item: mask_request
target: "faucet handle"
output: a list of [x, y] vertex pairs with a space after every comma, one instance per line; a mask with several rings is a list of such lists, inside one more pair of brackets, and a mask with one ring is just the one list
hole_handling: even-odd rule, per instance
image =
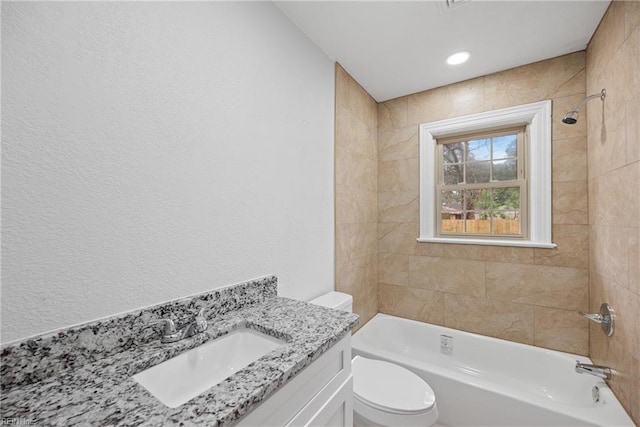
[[599, 314], [590, 314], [582, 312], [579, 312], [580, 315], [584, 317], [597, 323], [602, 323], [604, 320], [602, 315], [598, 313]]
[[208, 325], [206, 318], [204, 316], [204, 308], [201, 308], [198, 312], [194, 319], [194, 325], [197, 333], [199, 333], [203, 332], [207, 329]]
[[163, 336], [167, 336], [172, 335], [177, 333], [176, 329], [175, 324], [172, 319], [164, 318], [162, 319], [154, 320], [149, 322], [148, 325], [153, 325], [162, 323], [163, 325], [164, 323], [164, 329]]
[[607, 303], [603, 303], [600, 307], [600, 313], [588, 314], [579, 311], [579, 314], [588, 319], [597, 323], [601, 324], [604, 333], [609, 337], [613, 335], [614, 331], [615, 313], [613, 308]]

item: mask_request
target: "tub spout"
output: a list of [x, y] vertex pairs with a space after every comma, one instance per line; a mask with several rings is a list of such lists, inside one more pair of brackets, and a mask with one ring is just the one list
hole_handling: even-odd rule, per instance
[[610, 379], [612, 375], [612, 370], [608, 367], [598, 365], [586, 364], [576, 361], [575, 371], [578, 373], [585, 373], [593, 375], [603, 379]]

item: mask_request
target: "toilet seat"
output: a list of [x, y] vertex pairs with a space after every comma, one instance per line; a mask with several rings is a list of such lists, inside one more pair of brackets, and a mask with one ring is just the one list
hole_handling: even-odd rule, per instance
[[387, 413], [403, 415], [416, 415], [430, 411], [435, 404], [435, 394], [429, 385], [414, 373], [400, 366], [388, 362], [356, 356], [352, 361], [352, 367], [354, 382], [354, 398], [371, 407]]

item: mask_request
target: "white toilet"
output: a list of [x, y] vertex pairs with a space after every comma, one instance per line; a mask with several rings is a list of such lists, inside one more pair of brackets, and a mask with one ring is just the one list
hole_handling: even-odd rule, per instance
[[[426, 382], [411, 371], [395, 364], [385, 361], [356, 356], [352, 360], [352, 367], [354, 395], [354, 426], [427, 427], [436, 423], [438, 415], [434, 392]], [[332, 308], [352, 312], [352, 299], [351, 295], [338, 292], [330, 292], [311, 301], [309, 303]]]

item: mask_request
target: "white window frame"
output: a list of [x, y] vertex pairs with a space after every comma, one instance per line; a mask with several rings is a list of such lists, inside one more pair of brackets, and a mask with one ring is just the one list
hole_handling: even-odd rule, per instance
[[[416, 241], [423, 242], [550, 248], [557, 247], [552, 241], [551, 156], [551, 100], [544, 101], [427, 123], [420, 125], [420, 235]], [[528, 238], [519, 240], [489, 237], [483, 238], [451, 237], [437, 236], [436, 200], [437, 167], [436, 150], [438, 137], [499, 127], [503, 127], [528, 123], [529, 138], [525, 154], [529, 196], [528, 211]]]

